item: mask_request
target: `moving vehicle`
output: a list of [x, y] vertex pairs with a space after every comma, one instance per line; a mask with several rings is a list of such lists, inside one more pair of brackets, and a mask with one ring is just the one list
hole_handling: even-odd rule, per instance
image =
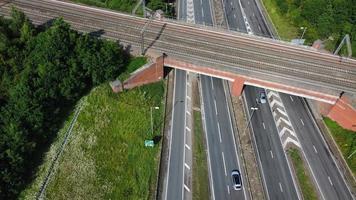
[[239, 170], [233, 170], [231, 174], [232, 179], [232, 183], [234, 190], [241, 190], [242, 186], [241, 178], [241, 174], [240, 174]]

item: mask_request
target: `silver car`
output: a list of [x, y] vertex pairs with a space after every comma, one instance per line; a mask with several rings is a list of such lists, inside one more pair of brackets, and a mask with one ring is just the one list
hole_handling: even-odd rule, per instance
[[266, 96], [265, 92], [261, 92], [260, 95], [260, 100], [259, 98], [260, 102], [261, 103], [263, 104], [267, 102], [266, 97]]
[[242, 186], [241, 178], [241, 174], [240, 174], [239, 170], [233, 170], [231, 174], [232, 179], [232, 183], [234, 190], [241, 190]]

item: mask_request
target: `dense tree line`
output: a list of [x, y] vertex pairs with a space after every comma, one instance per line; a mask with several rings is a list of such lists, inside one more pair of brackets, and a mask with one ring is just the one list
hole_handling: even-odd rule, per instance
[[44, 150], [45, 146], [49, 144], [61, 125], [62, 120], [67, 116], [67, 112], [81, 96], [93, 86], [114, 78], [120, 73], [127, 61], [127, 56], [121, 46], [116, 43], [103, 40], [71, 30], [69, 25], [60, 18], [54, 20], [53, 24], [43, 29], [35, 28], [22, 12], [12, 9], [12, 19], [6, 19], [0, 16], [0, 199], [15, 199], [23, 188], [32, 178]]
[[[307, 27], [306, 37], [309, 42], [311, 42], [317, 39], [327, 39], [331, 36], [334, 40], [334, 44], [338, 43], [343, 38], [345, 34], [350, 34], [354, 49], [356, 49], [356, 0], [275, 0], [281, 13], [285, 16], [291, 19], [294, 24], [299, 27]], [[354, 51], [354, 56], [356, 56], [356, 51]]]

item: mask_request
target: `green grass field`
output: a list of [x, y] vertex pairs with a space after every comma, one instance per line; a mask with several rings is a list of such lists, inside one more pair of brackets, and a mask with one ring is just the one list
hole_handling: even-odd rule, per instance
[[278, 33], [282, 40], [289, 41], [293, 39], [298, 37], [298, 32], [299, 30], [293, 25], [289, 19], [281, 15], [281, 14], [278, 10], [275, 0], [262, 0], [263, 3], [270, 17], [276, 28]]
[[304, 165], [304, 162], [301, 157], [299, 153], [296, 149], [291, 149], [287, 151], [292, 161], [294, 168], [295, 169], [299, 185], [301, 189], [302, 194], [305, 200], [317, 200], [317, 194], [313, 185], [311, 181], [311, 179], [307, 172], [307, 170]]
[[[160, 82], [117, 94], [113, 93], [107, 83], [94, 88], [89, 94], [81, 99], [83, 106], [68, 143], [56, 167], [56, 173], [52, 176], [46, 192], [46, 199], [149, 199], [153, 198], [156, 187], [161, 142], [160, 141], [164, 104], [163, 98], [164, 94], [164, 83]], [[69, 125], [72, 116], [70, 116], [58, 134], [58, 137], [44, 158], [44, 163], [40, 167], [34, 181], [21, 195], [21, 199], [33, 199], [38, 191], [56, 151], [63, 140], [63, 136]], [[150, 106], [159, 106], [160, 110], [154, 110], [154, 134], [151, 134]], [[159, 142], [152, 148], [144, 148], [144, 140], [153, 138]]]
[[193, 164], [193, 199], [196, 200], [202, 200], [209, 199], [209, 184], [207, 164], [207, 160], [204, 143], [205, 138], [204, 138], [203, 134], [201, 117], [201, 113], [197, 111], [194, 111], [194, 139], [193, 153], [194, 157]]
[[356, 132], [351, 131], [344, 129], [341, 127], [335, 122], [328, 118], [324, 118], [324, 121], [328, 127], [332, 135], [343, 155], [345, 159], [353, 174], [356, 175], [356, 152], [352, 157], [348, 158], [352, 153], [356, 151]]

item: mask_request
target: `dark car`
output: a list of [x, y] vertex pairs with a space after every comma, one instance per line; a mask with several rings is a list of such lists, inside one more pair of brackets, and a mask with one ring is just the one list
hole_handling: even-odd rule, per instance
[[233, 170], [231, 174], [232, 180], [232, 182], [234, 190], [241, 190], [242, 186], [241, 178], [241, 174], [240, 174], [239, 170]]

